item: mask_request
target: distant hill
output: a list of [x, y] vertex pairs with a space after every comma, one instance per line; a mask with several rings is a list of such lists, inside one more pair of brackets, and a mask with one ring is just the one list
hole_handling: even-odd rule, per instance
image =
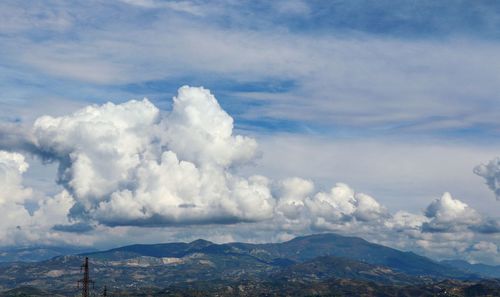
[[191, 253], [198, 252], [209, 246], [215, 245], [213, 242], [200, 239], [189, 243], [178, 242], [174, 243], [154, 244], [136, 244], [112, 249], [105, 251], [101, 251], [86, 253], [81, 254], [93, 257], [91, 258], [114, 260], [126, 259], [141, 256], [155, 257], [159, 258], [164, 257], [183, 257]]
[[291, 280], [298, 279], [310, 281], [326, 280], [334, 278], [353, 279], [364, 281], [370, 281], [387, 284], [411, 284], [423, 281], [415, 276], [410, 276], [403, 273], [396, 272], [390, 268], [369, 264], [362, 262], [331, 256], [321, 256], [304, 262], [291, 265], [281, 270], [275, 275], [273, 275], [272, 279], [284, 279]]
[[461, 260], [446, 260], [439, 263], [457, 268], [463, 271], [479, 275], [483, 277], [490, 278], [500, 278], [500, 265], [495, 266], [491, 265], [481, 264], [472, 264], [468, 262]]
[[[20, 287], [33, 288], [54, 294], [73, 296], [76, 292], [76, 281], [81, 278], [80, 266], [85, 256], [89, 256], [91, 269], [90, 275], [96, 282], [96, 290], [100, 290], [105, 283], [111, 291], [122, 292], [122, 297], [125, 288], [137, 296], [146, 288], [155, 292], [159, 292], [170, 287], [175, 294], [191, 288], [197, 290], [205, 286], [212, 291], [239, 284], [250, 289], [255, 287], [264, 290], [279, 290], [287, 287], [294, 288], [300, 292], [305, 288], [316, 289], [316, 284], [321, 284], [321, 290], [333, 289], [348, 292], [353, 288], [363, 288], [371, 292], [388, 292], [398, 286], [404, 286], [417, 292], [433, 292], [452, 287], [450, 284], [429, 289], [428, 285], [447, 279], [456, 279], [460, 287], [467, 288], [475, 284], [478, 276], [415, 254], [401, 251], [368, 242], [359, 238], [342, 236], [334, 234], [320, 234], [300, 237], [281, 243], [258, 244], [238, 243], [217, 244], [204, 240], [198, 240], [188, 243], [142, 244], [126, 246], [105, 251], [61, 256], [34, 263], [22, 262], [0, 263], [0, 296], [9, 290]], [[484, 285], [470, 289], [477, 290], [496, 288], [495, 283], [489, 287]], [[461, 282], [457, 280], [467, 280], [473, 282]]]

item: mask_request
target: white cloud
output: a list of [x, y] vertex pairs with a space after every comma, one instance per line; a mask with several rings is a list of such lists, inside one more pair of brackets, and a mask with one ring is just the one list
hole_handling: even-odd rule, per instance
[[162, 127], [165, 131], [160, 133], [167, 147], [177, 153], [181, 159], [193, 162], [200, 165], [205, 164], [211, 164], [224, 167], [231, 165], [245, 163], [253, 159], [258, 145], [254, 139], [239, 135], [233, 135], [233, 119], [220, 106], [215, 98], [207, 89], [199, 88], [180, 87], [178, 95], [174, 99], [173, 110], [166, 118]]
[[361, 193], [356, 193], [351, 188], [344, 184], [337, 184], [329, 193], [319, 192], [312, 198], [305, 201], [309, 211], [310, 227], [314, 232], [323, 231], [330, 231], [359, 236], [366, 237], [374, 233], [379, 233], [384, 227], [383, 223], [389, 216], [384, 207], [374, 199], [368, 195]]
[[191, 14], [195, 15], [200, 16], [204, 14], [204, 9], [202, 6], [198, 5], [193, 2], [189, 1], [166, 1], [144, 0], [120, 0], [123, 2], [132, 5], [144, 8], [153, 9], [162, 9], [160, 8], [171, 9], [177, 11]]
[[1, 219], [0, 230], [0, 243], [7, 243], [16, 241], [13, 235], [20, 229], [23, 224], [28, 221], [30, 216], [28, 212], [24, 207], [24, 203], [30, 196], [32, 192], [30, 188], [25, 188], [22, 184], [22, 174], [28, 169], [28, 165], [25, 161], [23, 156], [17, 153], [12, 153], [4, 151], [0, 151], [0, 189], [0, 215]]
[[493, 263], [500, 263], [500, 256], [496, 253], [478, 251], [477, 247], [484, 246], [484, 238], [493, 239], [498, 237], [492, 234], [499, 231], [490, 225], [499, 223], [494, 219], [485, 217], [463, 202], [452, 197], [450, 193], [444, 193], [441, 197], [431, 202], [422, 215], [399, 211], [386, 221], [387, 232], [391, 233], [388, 245], [396, 243], [396, 247], [415, 250], [423, 254], [442, 259], [465, 258], [472, 261], [483, 259], [487, 253]]
[[313, 193], [314, 185], [311, 181], [295, 177], [296, 178], [287, 178], [279, 183], [277, 193], [277, 197], [278, 201], [275, 210], [274, 220], [271, 224], [283, 230], [293, 232], [304, 232], [307, 230], [327, 230], [341, 232], [351, 231], [365, 229], [369, 224], [380, 225], [389, 215], [383, 206], [373, 198], [366, 194], [356, 192], [346, 184], [340, 183], [336, 184], [329, 192], [321, 192]]
[[46, 154], [50, 154], [60, 162], [59, 180], [73, 195], [77, 203], [72, 210], [73, 217], [86, 217], [111, 225], [161, 225], [207, 223], [213, 222], [222, 223], [260, 220], [271, 217], [274, 203], [265, 177], [253, 176], [247, 179], [233, 175], [230, 168], [249, 161], [254, 157], [257, 144], [253, 139], [233, 134], [233, 120], [219, 105], [216, 99], [207, 89], [186, 87], [180, 87], [171, 112], [162, 116], [158, 109], [146, 99], [142, 101], [131, 101], [117, 105], [110, 103], [100, 106], [90, 106], [69, 116], [59, 117], [42, 116], [34, 123], [34, 134], [38, 148]]
[[256, 135], [260, 148], [264, 153], [254, 167], [243, 168], [244, 174], [249, 174], [253, 171], [263, 172], [272, 179], [279, 180], [292, 176], [300, 176], [314, 181], [318, 188], [327, 189], [336, 181], [343, 181], [355, 189], [360, 189], [374, 197], [394, 214], [400, 210], [416, 212], [426, 208], [436, 194], [451, 191], [469, 205], [481, 212], [494, 217], [500, 216], [499, 208], [491, 207], [491, 192], [483, 184], [482, 180], [471, 175], [471, 169], [484, 159], [498, 152], [496, 146], [480, 145], [434, 141], [427, 139], [410, 140], [406, 139], [402, 140], [389, 137], [376, 139], [369, 137], [362, 139], [347, 137], [331, 139], [322, 135], [302, 135], [279, 133]]
[[451, 230], [478, 225], [482, 220], [481, 216], [473, 209], [466, 204], [452, 197], [450, 193], [446, 192], [441, 198], [435, 200], [428, 206], [425, 212], [426, 216], [431, 219], [428, 223], [424, 224], [424, 230], [431, 232], [450, 232]]
[[68, 243], [67, 238], [59, 235], [51, 231], [53, 224], [68, 224], [67, 213], [74, 202], [67, 192], [63, 192], [57, 195], [53, 198], [47, 197], [43, 197], [36, 201], [38, 208], [31, 214], [25, 206], [26, 202], [36, 196], [33, 190], [24, 186], [22, 180], [22, 174], [25, 173], [29, 166], [21, 154], [0, 151], [0, 198], [0, 245], [20, 245], [36, 243], [38, 244], [64, 242]]
[[482, 263], [490, 265], [492, 264], [492, 258], [494, 265], [496, 259], [500, 258], [498, 246], [494, 243], [490, 241], [486, 241], [482, 240], [474, 244], [468, 249], [467, 254], [467, 260], [472, 263]]
[[31, 190], [27, 189], [22, 186], [22, 179], [21, 175], [28, 169], [29, 165], [25, 161], [24, 156], [18, 153], [12, 153], [4, 151], [0, 151], [0, 181], [2, 185], [2, 190], [0, 194], [0, 205], [11, 203], [22, 203], [31, 194]]
[[347, 184], [339, 183], [328, 192], [319, 192], [312, 198], [306, 199], [306, 204], [316, 221], [322, 224], [331, 223], [335, 224], [339, 222], [355, 220], [360, 221], [372, 221], [383, 218], [386, 214], [385, 208], [379, 204], [376, 200], [366, 194], [360, 193], [356, 193]]
[[306, 209], [305, 201], [312, 193], [314, 189], [314, 185], [312, 181], [307, 180], [300, 178], [296, 177], [294, 178], [288, 178], [280, 182], [279, 186], [278, 201], [276, 208], [276, 212], [283, 215], [287, 219], [291, 220], [295, 220], [299, 219], [303, 216]]
[[60, 182], [66, 185], [75, 195], [79, 202], [84, 203], [87, 208], [91, 202], [111, 193], [124, 181], [131, 178], [132, 174], [131, 169], [139, 165], [141, 156], [147, 149], [151, 138], [150, 133], [151, 127], [158, 120], [159, 110], [148, 101], [143, 101], [131, 101], [122, 105], [115, 105], [111, 103], [101, 106], [90, 106], [77, 112], [71, 116], [67, 116], [54, 118], [47, 116], [37, 119], [33, 128], [36, 144], [41, 151], [62, 161], [62, 166], [59, 173]]
[[423, 214], [416, 214], [405, 211], [398, 211], [388, 219], [388, 220], [384, 222], [384, 226], [400, 235], [395, 237], [398, 238], [402, 234], [410, 239], [396, 241], [399, 245], [403, 246], [416, 239], [421, 240], [423, 236], [421, 230], [423, 224], [427, 223], [430, 219]]

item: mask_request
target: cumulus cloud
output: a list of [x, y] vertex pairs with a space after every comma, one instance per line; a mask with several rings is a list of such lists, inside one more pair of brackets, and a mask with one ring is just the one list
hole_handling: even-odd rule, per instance
[[420, 232], [422, 225], [430, 220], [429, 218], [422, 214], [415, 214], [405, 211], [398, 211], [385, 223], [387, 227], [396, 231], [415, 231]]
[[149, 100], [131, 101], [117, 105], [110, 103], [100, 106], [90, 106], [68, 116], [58, 117], [43, 116], [35, 121], [33, 132], [38, 148], [46, 154], [52, 155], [60, 164], [58, 180], [74, 197], [77, 202], [71, 209], [72, 218], [94, 219], [108, 225], [161, 225], [207, 223], [232, 223], [240, 221], [255, 221], [271, 217], [274, 204], [266, 177], [261, 176], [241, 177], [233, 175], [230, 168], [250, 161], [255, 155], [257, 146], [256, 141], [250, 138], [233, 134], [233, 119], [222, 109], [213, 95], [206, 89], [183, 86], [179, 90], [170, 113], [162, 114]]
[[131, 175], [130, 169], [140, 164], [140, 154], [145, 151], [149, 141], [150, 126], [157, 120], [159, 112], [148, 100], [142, 101], [133, 101], [120, 105], [109, 103], [102, 106], [90, 106], [69, 116], [55, 118], [47, 116], [37, 119], [34, 125], [34, 135], [38, 148], [45, 153], [60, 161], [59, 181], [74, 193], [79, 202], [89, 204], [103, 196], [109, 194]]
[[213, 164], [217, 166], [227, 167], [233, 164], [240, 164], [249, 161], [255, 156], [257, 144], [254, 139], [238, 135], [233, 135], [233, 119], [221, 108], [216, 99], [208, 90], [201, 88], [180, 87], [178, 94], [173, 100], [173, 110], [164, 120], [160, 134], [167, 147], [178, 154], [181, 159], [200, 164]]
[[435, 232], [447, 232], [455, 229], [477, 225], [481, 222], [482, 218], [476, 211], [463, 202], [452, 197], [450, 193], [446, 192], [441, 198], [435, 200], [426, 208], [425, 215], [432, 220], [422, 226], [424, 231]]
[[112, 226], [164, 226], [213, 223], [228, 224], [239, 222], [271, 222], [283, 230], [298, 233], [308, 230], [339, 230], [346, 227], [354, 228], [366, 222], [382, 221], [389, 216], [385, 208], [371, 196], [356, 192], [346, 184], [337, 184], [328, 192], [314, 192], [315, 185], [312, 181], [296, 177], [274, 182], [263, 176], [256, 175], [245, 177], [235, 174], [234, 168], [251, 161], [256, 157], [257, 142], [251, 138], [233, 134], [233, 119], [221, 107], [214, 96], [206, 89], [183, 86], [173, 100], [172, 110], [163, 113], [146, 99], [139, 101], [134, 100], [121, 104], [110, 103], [86, 107], [70, 115], [58, 117], [43, 116], [35, 121], [33, 129], [34, 143], [41, 154], [59, 162], [58, 180], [74, 201], [69, 214], [72, 223], [55, 225], [52, 230], [70, 232], [89, 231], [91, 222]]
[[279, 226], [282, 230], [295, 231], [323, 231], [327, 230], [332, 231], [341, 231], [352, 230], [356, 228], [360, 228], [368, 222], [376, 222], [380, 223], [390, 216], [384, 207], [372, 197], [366, 194], [356, 192], [346, 184], [342, 183], [338, 183], [328, 192], [320, 191], [314, 194], [314, 183], [309, 180], [295, 177], [285, 179], [279, 183], [277, 193], [277, 202], [275, 210], [274, 225]]
[[279, 191], [278, 195], [279, 199], [276, 208], [276, 212], [284, 216], [286, 219], [293, 220], [299, 219], [306, 209], [305, 199], [308, 199], [309, 195], [313, 194], [314, 187], [314, 183], [311, 181], [296, 177], [294, 178], [288, 178], [280, 182], [279, 187]]
[[350, 221], [354, 220], [361, 221], [373, 221], [385, 217], [387, 213], [384, 207], [378, 203], [375, 199], [368, 195], [363, 193], [357, 193], [347, 185], [342, 183], [338, 183], [328, 192], [318, 192], [313, 198], [306, 200], [306, 204], [316, 219], [318, 225], [324, 225], [330, 223], [335, 223], [339, 221]]
[[73, 202], [73, 200], [67, 192], [63, 192], [53, 197], [43, 197], [35, 201], [37, 208], [31, 213], [24, 204], [34, 196], [34, 191], [30, 188], [25, 187], [22, 182], [22, 175], [30, 167], [22, 154], [0, 151], [0, 197], [0, 245], [26, 244], [36, 242], [40, 244], [49, 240], [61, 240], [58, 235], [50, 232], [51, 225], [68, 223], [67, 218], [67, 214]]
[[447, 258], [463, 258], [475, 261], [488, 257], [495, 263], [500, 263], [500, 258], [497, 252], [493, 253], [492, 245], [488, 244], [489, 250], [477, 250], [482, 245], [474, 246], [484, 240], [485, 235], [491, 236], [498, 233], [499, 221], [493, 218], [485, 217], [462, 201], [452, 197], [451, 193], [445, 193], [440, 197], [434, 200], [421, 212], [414, 213], [401, 210], [391, 214], [374, 198], [366, 194], [357, 192], [346, 184], [338, 183], [329, 191], [314, 192], [314, 185], [311, 181], [299, 178], [289, 178], [280, 182], [276, 191], [277, 201], [275, 214], [271, 223], [279, 239], [287, 239], [298, 233], [306, 233], [325, 231], [333, 231], [348, 235], [360, 236], [374, 242], [406, 250], [412, 250], [425, 255], [442, 259]]
[[489, 188], [495, 193], [496, 199], [500, 201], [500, 158], [496, 158], [485, 164], [480, 164], [474, 168], [474, 173], [484, 178]]
[[[170, 111], [161, 111], [147, 99], [116, 104], [111, 103], [89, 106], [69, 115], [57, 117], [45, 116], [36, 119], [31, 133], [21, 135], [31, 152], [36, 151], [45, 159], [59, 163], [57, 180], [65, 189], [53, 197], [40, 196], [34, 209], [28, 211], [24, 205], [34, 192], [22, 185], [22, 174], [29, 168], [23, 156], [16, 153], [0, 152], [0, 183], [6, 190], [0, 194], [0, 211], [10, 218], [0, 229], [0, 235], [14, 242], [54, 242], [103, 241], [108, 237], [123, 241], [128, 235], [143, 238], [141, 227], [148, 227], [164, 234], [195, 234], [236, 239], [253, 234], [261, 239], [274, 240], [285, 240], [297, 235], [327, 231], [359, 236], [378, 243], [440, 257], [455, 255], [467, 255], [468, 259], [483, 259], [487, 254], [499, 262], [497, 243], [484, 237], [500, 234], [500, 224], [497, 219], [484, 217], [470, 206], [446, 193], [431, 202], [424, 211], [417, 213], [398, 211], [392, 214], [372, 196], [355, 190], [345, 183], [337, 183], [328, 190], [317, 189], [313, 181], [297, 177], [273, 180], [260, 175], [242, 176], [237, 168], [257, 158], [257, 143], [253, 138], [233, 134], [233, 119], [221, 107], [209, 90], [184, 86], [179, 89]], [[198, 224], [201, 231], [194, 232], [188, 225]], [[216, 231], [210, 229], [211, 224], [220, 224]]]
[[494, 263], [500, 263], [499, 253], [492, 253], [492, 248], [488, 251], [483, 251], [474, 246], [483, 241], [485, 234], [491, 235], [498, 232], [498, 220], [483, 216], [465, 203], [455, 198], [449, 193], [444, 193], [441, 197], [432, 201], [422, 213], [411, 213], [403, 211], [398, 211], [385, 221], [386, 232], [390, 234], [390, 238], [386, 244], [392, 245], [396, 242], [396, 247], [415, 250], [426, 255], [441, 258], [465, 258], [474, 261], [474, 259], [484, 259], [487, 253]]
[[0, 205], [5, 205], [9, 203], [22, 203], [31, 194], [31, 190], [23, 187], [22, 184], [22, 174], [28, 169], [29, 165], [25, 161], [25, 157], [18, 153], [12, 153], [4, 151], [0, 151], [0, 181], [2, 185], [2, 190], [0, 193]]
[[28, 212], [24, 207], [23, 203], [28, 199], [31, 194], [31, 189], [25, 188], [22, 184], [22, 174], [27, 170], [29, 166], [22, 155], [17, 153], [12, 153], [4, 151], [0, 151], [0, 188], [2, 189], [0, 192], [0, 213], [2, 220], [0, 231], [0, 238], [2, 242], [11, 239], [13, 234], [28, 220], [30, 216]]

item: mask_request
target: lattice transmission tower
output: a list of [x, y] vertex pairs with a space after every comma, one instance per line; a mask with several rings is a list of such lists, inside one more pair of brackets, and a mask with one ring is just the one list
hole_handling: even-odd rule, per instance
[[82, 272], [82, 269], [84, 274], [82, 279], [77, 282], [78, 289], [80, 284], [82, 284], [82, 297], [89, 297], [90, 295], [90, 289], [89, 285], [92, 284], [93, 287], [94, 285], [94, 281], [90, 279], [89, 274], [89, 268], [88, 257], [85, 257], [84, 265], [83, 263], [81, 266], [81, 270]]

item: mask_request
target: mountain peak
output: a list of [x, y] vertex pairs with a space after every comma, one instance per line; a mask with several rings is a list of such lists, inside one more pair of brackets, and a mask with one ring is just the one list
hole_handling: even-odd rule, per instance
[[319, 233], [315, 234], [300, 236], [294, 238], [287, 242], [290, 242], [288, 243], [307, 242], [329, 242], [333, 240], [337, 240], [348, 241], [351, 243], [355, 242], [359, 242], [368, 243], [367, 241], [359, 237], [345, 236], [334, 233]]
[[212, 245], [215, 243], [202, 239], [198, 239], [189, 243], [189, 244], [191, 247], [195, 247], [200, 248]]

